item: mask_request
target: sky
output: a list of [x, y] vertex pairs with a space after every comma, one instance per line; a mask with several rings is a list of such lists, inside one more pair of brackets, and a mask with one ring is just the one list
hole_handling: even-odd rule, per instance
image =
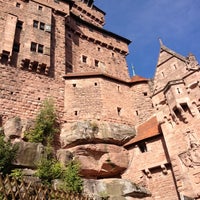
[[[134, 67], [135, 74], [141, 76], [148, 78], [153, 78], [157, 62], [160, 47], [159, 38], [161, 38], [164, 45], [178, 53], [186, 57], [190, 53], [194, 54], [200, 63], [200, 0], [95, 0], [94, 4], [106, 13], [105, 19], [106, 23], [104, 27], [105, 29], [131, 40], [132, 42], [129, 46], [129, 54], [127, 57], [127, 63], [130, 69]], [[130, 76], [132, 77], [133, 71], [129, 69]]]

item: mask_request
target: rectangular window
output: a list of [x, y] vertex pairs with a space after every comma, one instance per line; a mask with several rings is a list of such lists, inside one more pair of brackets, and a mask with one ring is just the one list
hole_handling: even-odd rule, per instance
[[16, 7], [20, 8], [21, 4], [17, 2], [16, 5]]
[[37, 43], [31, 42], [31, 46], [30, 50], [33, 52], [36, 52], [37, 47]]
[[95, 66], [98, 67], [99, 65], [99, 61], [97, 60], [95, 60]]
[[40, 30], [44, 30], [45, 28], [45, 24], [42, 22], [40, 22]]
[[45, 24], [45, 31], [47, 32], [51, 32], [51, 25], [49, 24]]
[[38, 26], [39, 22], [35, 20], [33, 20], [33, 26], [34, 28], [38, 28]]
[[38, 8], [38, 10], [42, 11], [43, 7], [39, 5]]
[[15, 52], [19, 52], [20, 46], [20, 44], [18, 43], [14, 43], [13, 48], [14, 53]]
[[17, 21], [16, 28], [21, 29], [22, 29], [23, 23], [22, 21]]
[[87, 63], [87, 56], [82, 55], [84, 56], [82, 56], [82, 61], [83, 63]]
[[43, 53], [44, 46], [40, 44], [38, 44], [38, 53]]

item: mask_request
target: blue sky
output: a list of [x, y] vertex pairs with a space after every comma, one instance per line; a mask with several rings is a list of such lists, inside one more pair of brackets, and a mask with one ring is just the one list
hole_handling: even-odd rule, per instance
[[161, 38], [164, 44], [171, 49], [184, 56], [187, 56], [190, 52], [194, 54], [200, 63], [200, 0], [95, 0], [95, 5], [106, 12], [106, 23], [104, 28], [131, 40], [132, 42], [129, 46], [129, 54], [127, 57], [127, 62], [129, 67], [133, 64], [136, 74], [148, 78], [152, 78], [154, 75], [156, 65], [160, 46], [158, 38]]

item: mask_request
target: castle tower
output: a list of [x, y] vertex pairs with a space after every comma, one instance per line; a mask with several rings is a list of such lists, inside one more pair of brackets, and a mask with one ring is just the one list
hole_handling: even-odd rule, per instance
[[187, 57], [182, 56], [162, 44], [161, 43], [160, 50], [154, 81], [152, 100], [156, 110], [158, 119], [161, 125], [161, 127], [168, 151], [175, 177], [176, 183], [180, 196], [184, 197], [197, 198], [200, 196], [199, 184], [200, 170], [199, 166], [200, 156], [200, 145], [199, 141], [200, 135], [200, 128], [199, 123], [200, 116], [199, 103], [200, 73], [199, 66], [194, 56], [191, 54]]

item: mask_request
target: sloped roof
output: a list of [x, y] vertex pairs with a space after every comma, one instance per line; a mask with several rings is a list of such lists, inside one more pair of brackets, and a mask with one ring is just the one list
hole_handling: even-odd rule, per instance
[[145, 81], [148, 82], [148, 78], [147, 80], [146, 78], [136, 75], [132, 77], [130, 82], [132, 83]]
[[150, 138], [154, 136], [156, 136], [160, 134], [159, 128], [159, 124], [156, 117], [155, 116], [151, 118], [147, 121], [140, 125], [136, 128], [136, 136], [123, 146], [129, 146], [137, 142]]

